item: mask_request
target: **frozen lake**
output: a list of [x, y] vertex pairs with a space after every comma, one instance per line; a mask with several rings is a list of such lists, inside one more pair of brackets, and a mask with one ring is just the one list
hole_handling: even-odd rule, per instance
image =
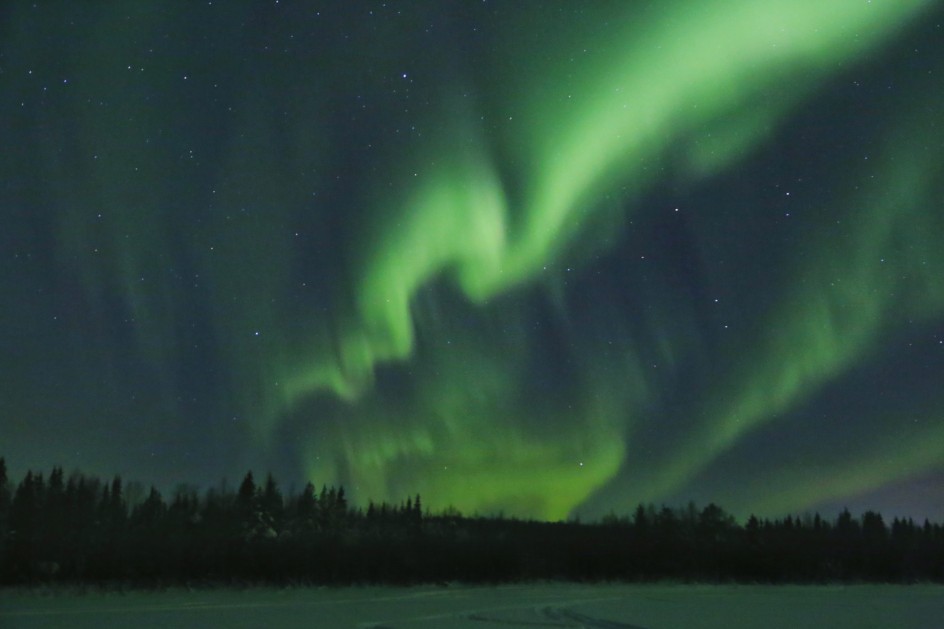
[[305, 627], [399, 629], [445, 627], [472, 628], [553, 627], [623, 629], [711, 629], [826, 627], [830, 629], [944, 628], [944, 586], [927, 585], [907, 586], [868, 585], [846, 586], [577, 585], [556, 583], [477, 587], [338, 588], [169, 590], [161, 592], [61, 594], [53, 595], [12, 590], [0, 591], [0, 626], [4, 629], [52, 627], [88, 628], [131, 627], [271, 627], [275, 629]]

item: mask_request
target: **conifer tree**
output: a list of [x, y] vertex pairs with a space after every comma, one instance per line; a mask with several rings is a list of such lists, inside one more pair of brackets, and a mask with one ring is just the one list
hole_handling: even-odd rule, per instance
[[633, 517], [633, 525], [636, 530], [641, 533], [648, 530], [650, 522], [647, 517], [646, 508], [641, 502], [635, 509]]
[[267, 476], [266, 483], [262, 496], [262, 510], [267, 520], [266, 524], [270, 526], [277, 531], [281, 527], [284, 507], [282, 495], [272, 474], [270, 472]]
[[248, 471], [241, 484], [237, 494], [236, 503], [237, 507], [243, 514], [250, 513], [254, 510], [256, 499], [256, 486], [254, 481], [252, 472]]
[[161, 494], [155, 487], [151, 486], [148, 497], [139, 505], [135, 507], [132, 518], [135, 524], [147, 527], [159, 524], [166, 511], [166, 506], [163, 501]]
[[312, 483], [308, 482], [297, 500], [297, 504], [296, 511], [298, 518], [304, 522], [313, 516], [316, 506], [315, 489]]
[[127, 512], [126, 505], [123, 494], [123, 487], [121, 477], [116, 475], [111, 483], [110, 500], [109, 504], [105, 505], [106, 512], [109, 525], [116, 529], [122, 528], [127, 518]]
[[8, 481], [6, 463], [4, 458], [0, 456], [0, 544], [4, 540], [7, 530], [9, 514], [12, 499]]
[[36, 477], [29, 470], [17, 488], [11, 503], [10, 523], [11, 531], [15, 533], [18, 539], [25, 539], [35, 532], [36, 518], [39, 505]]

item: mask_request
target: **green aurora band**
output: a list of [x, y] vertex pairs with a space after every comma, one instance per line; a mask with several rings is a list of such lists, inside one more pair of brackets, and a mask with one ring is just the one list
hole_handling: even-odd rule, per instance
[[[774, 250], [776, 272], [760, 279], [769, 297], [749, 315], [726, 311], [744, 329], [721, 356], [706, 359], [711, 342], [701, 337], [701, 307], [676, 290], [669, 272], [639, 292], [648, 305], [628, 315], [619, 304], [601, 302], [593, 312], [573, 307], [583, 278], [663, 209], [647, 205], [660, 185], [689, 192], [746, 167], [835, 75], [867, 59], [934, 8], [933, 0], [718, 0], [652, 3], [648, 9], [591, 6], [583, 23], [510, 5], [492, 33], [481, 77], [453, 76], [437, 66], [428, 73], [444, 87], [413, 109], [424, 134], [391, 140], [347, 170], [335, 165], [344, 151], [330, 132], [334, 103], [365, 88], [339, 86], [351, 72], [315, 62], [299, 76], [262, 57], [250, 63], [227, 130], [207, 130], [185, 116], [160, 112], [194, 110], [213, 94], [162, 96], [185, 70], [195, 76], [239, 52], [231, 41], [203, 62], [148, 66], [156, 103], [133, 78], [95, 72], [102, 61], [128, 57], [139, 42], [180, 26], [170, 17], [143, 9], [129, 20], [101, 13], [85, 37], [96, 45], [73, 51], [75, 82], [116, 96], [107, 112], [90, 100], [67, 99], [37, 115], [55, 136], [80, 138], [81, 151], [40, 140], [33, 149], [45, 188], [32, 194], [53, 201], [56, 262], [80, 288], [81, 307], [98, 326], [69, 358], [83, 374], [108, 364], [107, 374], [82, 380], [91, 390], [119, 390], [125, 381], [116, 357], [136, 354], [155, 392], [147, 400], [153, 425], [194, 414], [177, 371], [198, 344], [220, 364], [211, 411], [236, 417], [251, 441], [239, 461], [277, 460], [287, 439], [303, 473], [317, 482], [344, 482], [356, 500], [396, 500], [418, 490], [427, 505], [555, 519], [680, 495], [752, 438], [783, 427], [804, 406], [861, 364], [886, 351], [887, 338], [944, 316], [943, 159], [935, 113], [944, 93], [924, 86], [892, 128], [875, 129], [873, 156], [837, 174], [837, 192], [814, 200], [827, 228], [803, 235], [803, 256]], [[720, 490], [734, 509], [785, 512], [852, 496], [944, 465], [943, 403], [937, 400], [909, 410], [909, 430], [898, 430], [893, 410], [875, 422], [863, 448], [815, 468], [784, 465]], [[737, 240], [707, 205], [688, 209], [706, 284], [721, 294], [747, 293], [708, 253]], [[38, 31], [56, 29], [14, 15], [33, 27], [4, 33], [14, 47], [39, 57]], [[684, 389], [687, 370], [711, 362], [677, 411], [666, 410], [666, 390]], [[401, 71], [396, 51], [363, 53], [391, 76]], [[133, 329], [118, 339], [107, 330], [116, 301]], [[540, 346], [535, 327], [553, 327], [563, 351]], [[670, 436], [650, 416], [658, 409], [673, 416]], [[235, 30], [246, 16], [233, 14], [217, 31]], [[541, 375], [563, 353], [560, 376]], [[198, 216], [185, 208], [198, 200], [211, 210]], [[95, 166], [77, 160], [78, 151], [95, 155]], [[407, 125], [389, 105], [390, 125]], [[217, 137], [201, 146], [189, 137]]]
[[[515, 137], [524, 163], [536, 165], [524, 175], [523, 194], [515, 200], [522, 214], [513, 220], [499, 174], [472, 138], [458, 157], [436, 151], [435, 164], [380, 230], [384, 237], [370, 242], [358, 292], [359, 325], [343, 342], [340, 361], [326, 368], [329, 377], [309, 376], [297, 392], [332, 384], [343, 396], [367, 376], [377, 362], [408, 358], [412, 349], [411, 302], [419, 289], [441, 273], [453, 274], [469, 299], [480, 304], [537, 274], [571, 238], [579, 237], [586, 214], [611, 210], [601, 201], [619, 185], [645, 186], [649, 176], [638, 164], [659, 163], [670, 149], [690, 153], [693, 173], [713, 173], [744, 157], [803, 94], [814, 88], [829, 68], [881, 41], [928, 2], [872, 6], [849, 3], [726, 2], [722, 5], [709, 3], [680, 17], [678, 10], [655, 16], [641, 28], [648, 36], [618, 35], [598, 57], [607, 59], [568, 82], [541, 81], [554, 87], [554, 93], [512, 95], [510, 101], [522, 100], [523, 119], [538, 123]], [[347, 459], [358, 472], [358, 484], [371, 487], [372, 495], [388, 495], [384, 481], [407, 459], [432, 456], [452, 462], [463, 482], [418, 483], [427, 494], [470, 507], [505, 505], [495, 489], [512, 496], [507, 505], [539, 502], [538, 515], [554, 518], [565, 516], [622, 465], [625, 407], [599, 415], [584, 409], [565, 440], [578, 446], [561, 448], [559, 434], [545, 444], [540, 434], [497, 418], [491, 405], [475, 418], [464, 404], [450, 413], [434, 407], [427, 412], [446, 425], [442, 431], [424, 424], [413, 432], [392, 421], [394, 433], [365, 440], [351, 434]], [[834, 278], [859, 272], [852, 295], [825, 296], [795, 313], [752, 366], [776, 361], [787, 368], [770, 374], [748, 368], [739, 386], [750, 393], [731, 407], [708, 413], [709, 420], [657, 481], [633, 488], [628, 496], [653, 501], [681, 485], [750, 426], [780, 412], [796, 398], [843, 368], [874, 338], [884, 304], [865, 302], [866, 321], [831, 324], [834, 310], [856, 310], [849, 299], [870, 299], [877, 260], [863, 266], [848, 254], [853, 269], [837, 269]], [[733, 139], [714, 140], [711, 148], [683, 145], [698, 130], [716, 124]], [[771, 103], [766, 90], [789, 77], [793, 84], [791, 97]], [[469, 138], [468, 123], [448, 126], [455, 137]], [[881, 237], [887, 226], [879, 223], [857, 238]], [[851, 242], [849, 251], [874, 251], [869, 242]], [[442, 477], [431, 469], [423, 469], [418, 479]], [[467, 428], [482, 424], [486, 432], [455, 429], [460, 423]], [[582, 475], [574, 475], [574, 461], [580, 461]], [[484, 370], [473, 375], [477, 388]], [[732, 116], [741, 120], [729, 129]], [[938, 259], [931, 269], [944, 268]]]

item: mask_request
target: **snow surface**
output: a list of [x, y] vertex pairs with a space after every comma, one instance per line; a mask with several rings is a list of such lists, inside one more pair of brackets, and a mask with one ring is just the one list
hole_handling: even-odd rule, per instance
[[749, 628], [772, 629], [827, 627], [831, 629], [907, 628], [944, 629], [944, 585], [893, 586], [889, 585], [823, 586], [591, 585], [554, 583], [479, 587], [467, 586], [398, 588], [374, 587], [353, 588], [233, 589], [177, 590], [124, 593], [0, 590], [0, 629], [55, 627], [89, 628], [134, 627], [269, 627], [277, 629], [296, 627], [356, 628], [361, 629], [562, 627], [600, 629], [732, 629]]

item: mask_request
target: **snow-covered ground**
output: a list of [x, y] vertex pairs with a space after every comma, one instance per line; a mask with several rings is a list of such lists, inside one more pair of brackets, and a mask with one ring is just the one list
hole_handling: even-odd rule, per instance
[[738, 629], [742, 628], [789, 629], [822, 627], [832, 629], [944, 628], [944, 586], [928, 585], [904, 586], [868, 585], [846, 586], [575, 585], [554, 583], [487, 587], [345, 588], [213, 590], [118, 593], [60, 593], [51, 595], [38, 591], [0, 590], [0, 625], [3, 629], [53, 627], [87, 628], [134, 627], [269, 627], [276, 629], [293, 627], [358, 628], [366, 629], [554, 627], [624, 629]]

